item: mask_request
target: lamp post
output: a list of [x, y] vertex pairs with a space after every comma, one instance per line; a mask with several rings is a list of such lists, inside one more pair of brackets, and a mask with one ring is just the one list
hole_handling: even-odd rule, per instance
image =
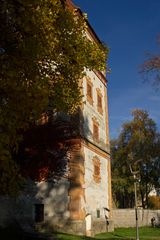
[[[139, 169], [138, 171], [133, 171], [131, 164], [129, 164], [129, 167], [134, 179], [134, 185], [135, 201], [135, 211], [136, 227], [136, 240], [139, 240], [139, 234], [138, 219], [138, 214], [137, 199], [137, 185], [139, 178], [138, 180], [137, 174], [139, 173]], [[133, 163], [135, 164], [140, 161], [142, 160], [138, 160], [135, 162]]]
[[138, 214], [137, 199], [137, 183], [138, 179], [137, 179], [135, 174], [133, 174], [134, 180], [134, 185], [135, 199], [135, 212], [136, 226], [136, 240], [139, 240], [139, 235], [138, 220]]

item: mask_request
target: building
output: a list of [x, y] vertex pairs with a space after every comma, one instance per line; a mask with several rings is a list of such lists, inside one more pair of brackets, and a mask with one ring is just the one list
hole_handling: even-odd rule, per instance
[[[76, 125], [78, 130], [76, 136], [69, 139], [73, 146], [71, 151], [69, 151], [69, 159], [67, 164], [68, 170], [67, 176], [61, 178], [61, 180], [54, 184], [44, 181], [34, 183], [30, 181], [23, 194], [14, 202], [10, 203], [5, 199], [3, 203], [4, 208], [10, 205], [12, 212], [8, 212], [5, 217], [11, 216], [22, 221], [28, 227], [28, 222], [40, 229], [48, 227], [51, 230], [58, 230], [71, 233], [91, 235], [100, 232], [111, 231], [113, 228], [111, 212], [111, 168], [110, 163], [109, 140], [108, 115], [107, 88], [107, 81], [103, 72], [92, 71], [86, 70], [86, 76], [79, 81], [82, 88], [83, 99], [81, 107], [79, 111]], [[87, 21], [88, 28], [87, 37], [92, 41], [100, 42], [96, 34]], [[70, 8], [75, 7], [69, 0], [68, 2]], [[82, 14], [81, 10], [77, 9], [78, 14]]]

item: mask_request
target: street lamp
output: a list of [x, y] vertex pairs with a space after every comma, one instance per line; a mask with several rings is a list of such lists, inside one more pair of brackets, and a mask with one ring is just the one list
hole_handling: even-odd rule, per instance
[[[137, 176], [138, 172], [139, 174], [139, 170], [137, 171], [133, 171], [131, 164], [129, 164], [129, 167], [134, 179], [134, 184], [135, 200], [135, 211], [136, 227], [136, 240], [139, 240], [139, 235], [138, 220], [138, 213], [137, 198], [137, 184], [139, 181], [139, 180]], [[138, 160], [133, 163], [136, 164], [140, 161], [142, 160]]]

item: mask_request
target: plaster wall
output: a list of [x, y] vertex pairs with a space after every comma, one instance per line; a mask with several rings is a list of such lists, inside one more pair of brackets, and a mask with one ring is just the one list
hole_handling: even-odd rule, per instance
[[[83, 124], [84, 136], [90, 141], [94, 143], [95, 143], [94, 139], [93, 138], [93, 118], [97, 118], [96, 119], [99, 125], [99, 142], [95, 144], [97, 144], [97, 145], [105, 150], [109, 151], [109, 149], [107, 145], [109, 142], [107, 131], [108, 131], [108, 125], [106, 124], [106, 120], [107, 116], [106, 115], [105, 108], [106, 94], [107, 89], [101, 81], [93, 71], [86, 70], [87, 75], [90, 79], [93, 85], [92, 87], [93, 99], [93, 105], [90, 104], [87, 100], [87, 82], [86, 77], [84, 77], [83, 82], [83, 96], [84, 94], [83, 101], [83, 119], [84, 117]], [[102, 95], [102, 104], [103, 114], [100, 114], [97, 109], [97, 89], [99, 89]]]
[[14, 199], [3, 197], [0, 198], [0, 206], [1, 204], [0, 213], [0, 226], [4, 226], [11, 223], [18, 222], [21, 226], [21, 222], [23, 228], [32, 228], [35, 222], [35, 204], [44, 204], [44, 224], [47, 223], [49, 227], [53, 227], [53, 225], [59, 225], [63, 224], [68, 220], [69, 216], [68, 205], [69, 199], [68, 195], [69, 183], [66, 179], [62, 179], [58, 184], [53, 185], [49, 183], [45, 182], [34, 183], [30, 181], [27, 185], [24, 192], [16, 199]]
[[[100, 217], [101, 219], [105, 219], [105, 215], [107, 216], [108, 214], [106, 210], [103, 209], [105, 208], [109, 208], [108, 203], [109, 205], [108, 192], [108, 173], [107, 171], [108, 159], [105, 158], [95, 153], [86, 147], [84, 147], [85, 163], [85, 177], [84, 175], [85, 182], [83, 187], [85, 188], [85, 204], [86, 214], [91, 214], [93, 219], [97, 219], [97, 210], [100, 210]], [[94, 170], [93, 159], [96, 155], [100, 161], [100, 173], [101, 179], [99, 183], [95, 183], [93, 175], [94, 174]]]

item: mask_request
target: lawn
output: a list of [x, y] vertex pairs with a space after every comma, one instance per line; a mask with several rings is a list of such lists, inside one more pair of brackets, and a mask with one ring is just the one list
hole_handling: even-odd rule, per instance
[[[116, 228], [114, 232], [97, 234], [95, 237], [78, 236], [69, 234], [61, 233], [55, 233], [52, 235], [54, 239], [59, 240], [119, 240], [135, 240], [136, 238], [136, 232], [135, 228]], [[0, 229], [0, 239], [5, 240], [14, 240], [12, 239], [21, 240], [46, 240], [53, 239], [45, 236], [47, 235], [41, 235], [41, 237], [38, 237], [38, 235], [23, 235], [22, 232], [12, 229], [3, 229], [5, 230]], [[139, 229], [139, 239], [142, 240], [160, 240], [160, 228], [142, 227], [140, 228]]]
[[[56, 234], [57, 238], [60, 240], [97, 240], [105, 239], [108, 240], [115, 240], [113, 239], [119, 240], [117, 239], [124, 240], [134, 240], [136, 235], [136, 229], [134, 228], [116, 228], [114, 232], [110, 233], [105, 233], [97, 234], [94, 238], [92, 237], [78, 236], [66, 234], [60, 233]], [[160, 240], [160, 228], [142, 227], [140, 228], [139, 229], [139, 239], [142, 240]]]
[[[135, 239], [136, 233], [136, 229], [134, 228], [117, 228], [119, 229], [114, 229], [116, 230], [112, 233], [104, 233], [96, 235], [96, 238], [99, 239]], [[139, 236], [140, 240], [143, 239], [143, 240], [147, 239], [152, 240], [152, 239], [157, 240], [159, 239], [160, 240], [160, 228], [142, 227], [140, 228], [139, 229]]]

